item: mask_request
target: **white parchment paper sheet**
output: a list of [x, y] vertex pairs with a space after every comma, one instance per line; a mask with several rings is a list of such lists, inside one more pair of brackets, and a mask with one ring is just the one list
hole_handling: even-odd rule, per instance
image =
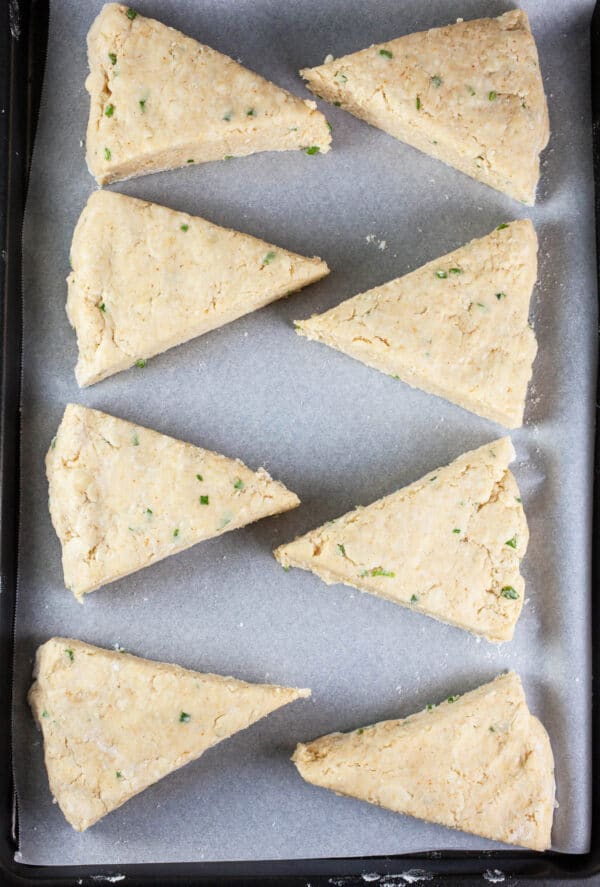
[[[21, 859], [44, 864], [246, 859], [388, 854], [437, 848], [491, 848], [489, 842], [403, 817], [311, 787], [302, 781], [288, 759], [297, 741], [410, 712], [481, 683], [510, 667], [521, 673], [531, 707], [551, 733], [559, 795], [552, 843], [558, 851], [587, 851], [590, 825], [590, 500], [596, 329], [596, 301], [588, 41], [591, 0], [556, 3], [525, 2], [538, 43], [553, 127], [536, 208], [531, 211], [323, 103], [333, 129], [333, 150], [326, 156], [267, 154], [161, 174], [114, 186], [121, 191], [193, 213], [328, 261], [333, 273], [321, 283], [83, 392], [75, 384], [76, 343], [64, 312], [71, 231], [94, 184], [85, 166], [83, 140], [87, 115], [85, 36], [101, 0], [53, 0], [45, 90], [36, 144], [25, 227], [22, 509], [15, 696], [15, 768], [19, 798]], [[532, 308], [539, 345], [525, 427], [513, 435], [519, 457], [515, 469], [530, 523], [531, 543], [525, 562], [527, 601], [513, 642], [497, 648], [457, 630], [342, 586], [329, 588], [309, 573], [281, 571], [270, 553], [273, 547], [359, 504], [366, 504], [504, 432], [502, 428], [296, 336], [290, 322], [415, 268], [510, 218], [532, 216], [540, 237], [540, 279]], [[290, 705], [144, 792], [81, 836], [72, 831], [52, 802], [43, 763], [43, 749], [25, 701], [36, 646], [57, 633], [202, 670], [313, 688], [313, 700]], [[193, 548], [89, 596], [81, 607], [63, 587], [59, 546], [49, 520], [43, 459], [67, 401], [79, 401], [266, 468], [302, 497], [300, 509]], [[511, 6], [502, 0], [286, 0], [160, 0], [138, 0], [138, 8], [217, 48], [299, 95], [306, 95], [296, 69], [399, 35], [469, 17], [500, 14]]]

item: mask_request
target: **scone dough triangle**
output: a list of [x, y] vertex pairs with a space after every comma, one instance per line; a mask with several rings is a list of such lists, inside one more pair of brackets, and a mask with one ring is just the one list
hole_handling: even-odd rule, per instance
[[442, 397], [511, 429], [522, 425], [528, 385], [537, 348], [536, 338], [528, 320], [530, 301], [537, 274], [537, 235], [529, 219], [509, 223], [502, 223], [495, 231], [427, 264], [406, 275], [351, 298], [324, 313], [296, 323], [299, 334], [332, 347], [410, 385]]
[[123, 5], [110, 3], [103, 7], [88, 33], [88, 56], [90, 72], [85, 84], [91, 100], [87, 134], [87, 160], [90, 171], [100, 185], [115, 181], [180, 166], [261, 152], [308, 148], [311, 153], [328, 152], [331, 138], [325, 117], [317, 111], [315, 102], [302, 100], [261, 77], [227, 56]]
[[540, 164], [539, 156], [549, 139], [548, 111], [535, 43], [525, 11], [513, 10], [498, 17], [471, 20], [400, 37], [300, 72], [312, 92], [361, 118], [406, 143], [527, 204], [534, 204]]
[[282, 484], [273, 480], [262, 468], [255, 472], [241, 462], [175, 439], [127, 421], [79, 405], [69, 404], [46, 457], [50, 515], [61, 544], [65, 585], [80, 599], [87, 593], [204, 540], [298, 506], [300, 500]]
[[555, 791], [553, 755], [547, 733], [541, 723], [529, 712], [519, 676], [512, 672], [461, 696], [451, 696], [447, 701], [400, 720], [383, 721], [346, 734], [334, 733], [297, 747], [293, 759], [302, 777], [312, 784], [418, 818], [499, 841], [541, 851], [550, 847]]
[[220, 675], [201, 673], [170, 664], [148, 660], [120, 652], [98, 648], [74, 639], [54, 637], [37, 650], [34, 680], [28, 698], [35, 718], [43, 734], [46, 765], [51, 791], [67, 821], [80, 832], [161, 778], [201, 756], [209, 748], [292, 701], [310, 695], [310, 691], [271, 685], [253, 684]]
[[360, 507], [276, 549], [275, 557], [286, 569], [291, 566], [312, 571], [328, 584], [344, 583], [497, 642], [510, 640], [523, 605], [524, 583], [519, 568], [528, 544], [528, 529], [517, 483], [508, 466], [515, 454], [510, 438], [503, 438], [458, 457], [454, 462], [367, 506]]

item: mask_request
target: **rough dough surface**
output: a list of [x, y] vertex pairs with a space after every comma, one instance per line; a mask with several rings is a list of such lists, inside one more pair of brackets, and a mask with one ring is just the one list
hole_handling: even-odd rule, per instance
[[76, 376], [80, 386], [90, 385], [156, 354], [238, 318], [325, 276], [330, 270], [319, 258], [308, 259], [237, 231], [222, 228], [203, 219], [110, 191], [96, 191], [89, 199], [76, 226], [71, 249], [72, 271], [68, 278], [67, 315], [77, 334], [79, 353]]
[[300, 72], [312, 93], [334, 103], [402, 141], [527, 204], [533, 205], [539, 174], [539, 156], [549, 139], [549, 120], [536, 46], [525, 11], [513, 10], [498, 17], [466, 21], [394, 39]]
[[541, 851], [550, 847], [555, 792], [553, 756], [548, 736], [540, 721], [529, 713], [519, 677], [513, 671], [460, 697], [455, 697], [402, 720], [388, 720], [344, 734], [334, 733], [297, 747], [293, 759], [302, 777], [310, 783], [421, 819], [496, 840]]
[[537, 348], [536, 338], [528, 320], [531, 295], [537, 276], [537, 236], [530, 220], [522, 220], [499, 226], [495, 231], [421, 267], [411, 273], [353, 297], [324, 313], [296, 323], [299, 334], [328, 345], [406, 383], [447, 399], [471, 411], [511, 428], [522, 425], [528, 385]]
[[310, 696], [310, 691], [270, 685], [251, 684], [234, 678], [196, 672], [175, 665], [146, 660], [124, 653], [99, 648], [70, 638], [53, 638], [38, 648], [33, 682], [28, 699], [43, 736], [46, 765], [51, 791], [67, 821], [80, 832], [166, 775], [201, 756], [209, 748], [295, 699]]
[[331, 521], [273, 552], [282, 566], [310, 570], [328, 584], [342, 583], [413, 609], [496, 642], [511, 640], [523, 604], [524, 582], [518, 567], [528, 545], [529, 532], [517, 484], [508, 467], [515, 454], [510, 438], [503, 438], [461, 456], [455, 461], [388, 496]]
[[101, 184], [180, 166], [267, 151], [314, 147], [328, 152], [331, 138], [326, 119], [311, 101], [305, 101], [276, 86], [228, 57], [159, 22], [129, 11], [126, 6], [111, 3], [104, 6], [88, 33], [88, 57], [90, 72], [85, 84], [91, 100], [87, 134], [87, 161], [90, 171]]
[[260, 469], [254, 473], [243, 463], [83, 406], [69, 404], [46, 457], [50, 515], [61, 544], [65, 585], [80, 599], [87, 593], [200, 542], [268, 516], [294, 508], [300, 503], [297, 496]]

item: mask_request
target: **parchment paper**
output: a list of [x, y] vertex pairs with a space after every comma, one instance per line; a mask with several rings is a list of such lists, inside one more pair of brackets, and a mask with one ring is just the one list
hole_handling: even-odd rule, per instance
[[[328, 261], [333, 273], [321, 283], [83, 392], [75, 384], [76, 343], [64, 311], [70, 239], [77, 218], [94, 184], [84, 164], [86, 34], [101, 0], [52, 0], [46, 83], [33, 164], [24, 235], [23, 481], [15, 697], [15, 764], [20, 814], [20, 859], [37, 864], [250, 859], [385, 854], [448, 848], [482, 849], [499, 845], [410, 819], [312, 787], [303, 782], [288, 759], [297, 741], [412, 712], [451, 693], [467, 691], [511, 667], [522, 675], [530, 705], [550, 732], [559, 794], [552, 842], [556, 850], [582, 852], [588, 849], [590, 820], [590, 528], [596, 326], [596, 302], [588, 42], [591, 0], [525, 2], [539, 47], [552, 124], [537, 206], [531, 211], [322, 102], [333, 129], [333, 149], [328, 155], [266, 154], [146, 177], [114, 187], [118, 190], [184, 210]], [[327, 587], [310, 573], [282, 571], [271, 555], [272, 547], [350, 509], [370, 502], [504, 432], [502, 428], [295, 335], [291, 322], [401, 274], [513, 218], [530, 215], [540, 236], [540, 274], [532, 309], [539, 345], [525, 427], [512, 435], [519, 455], [515, 467], [532, 533], [526, 561], [527, 599], [513, 642], [499, 647], [347, 587]], [[143, 793], [81, 836], [72, 831], [52, 802], [43, 763], [43, 748], [25, 701], [35, 648], [56, 633], [203, 670], [312, 688], [313, 700], [288, 706]], [[191, 549], [89, 596], [82, 607], [63, 586], [58, 542], [49, 521], [43, 458], [68, 400], [95, 407], [266, 468], [301, 496], [301, 508]], [[299, 95], [307, 96], [296, 69], [408, 32], [465, 18], [500, 14], [512, 5], [501, 0], [285, 0], [160, 0], [138, 0], [138, 8], [217, 48]]]

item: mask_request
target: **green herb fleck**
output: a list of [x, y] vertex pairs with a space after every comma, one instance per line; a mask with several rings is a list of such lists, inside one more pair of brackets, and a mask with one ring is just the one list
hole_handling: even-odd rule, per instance
[[117, 770], [115, 774], [116, 778], [119, 779], [119, 780], [123, 778], [122, 772], [118, 770]]
[[386, 49], [380, 49], [379, 51], [379, 55], [386, 58], [391, 59], [393, 58], [393, 53], [390, 51]]
[[429, 482], [432, 482], [436, 480], [437, 479], [437, 475], [432, 477], [429, 480]]
[[267, 253], [263, 259], [262, 263], [263, 265], [267, 265], [271, 263], [276, 257], [276, 253], [272, 251]]
[[148, 508], [147, 508], [145, 513], [148, 517], [152, 517], [153, 516], [153, 512], [152, 509]]
[[443, 82], [441, 77], [437, 74], [430, 78], [431, 82], [434, 87], [439, 88]]
[[244, 489], [245, 485], [242, 479], [238, 477], [235, 481], [233, 485], [235, 489], [240, 490]]
[[449, 273], [453, 275], [459, 275], [463, 273], [463, 269], [462, 269], [458, 267], [454, 267], [449, 269]]
[[203, 481], [203, 476], [201, 474], [197, 474], [196, 477], [197, 480], [201, 482]]
[[223, 159], [226, 160], [228, 160], [233, 159], [234, 155], [225, 155]]
[[41, 714], [42, 718], [48, 718], [49, 716], [48, 711], [44, 709]]
[[357, 730], [358, 735], [362, 735], [364, 732], [364, 728], [362, 727]]
[[230, 111], [228, 111], [223, 117], [222, 119], [227, 122], [230, 122], [232, 118], [232, 112]]
[[312, 145], [314, 146], [310, 146], [305, 149], [305, 153], [308, 155], [315, 155], [320, 152], [320, 147], [316, 145]]
[[103, 312], [106, 312], [106, 307], [104, 302], [103, 302], [99, 304], [99, 310]]
[[56, 447], [56, 440], [57, 440], [56, 436], [54, 436], [51, 441], [50, 448], [53, 449]]
[[134, 433], [132, 437], [132, 442], [133, 446], [139, 446], [139, 441], [138, 434], [136, 433]]
[[108, 53], [108, 56], [110, 61], [112, 65], [115, 65], [117, 60], [117, 58], [116, 54], [111, 52], [112, 53]]
[[283, 567], [283, 568], [286, 573], [290, 571], [290, 565], [287, 565]]
[[254, 108], [250, 108], [246, 111], [246, 115], [249, 116], [253, 116], [255, 115], [255, 111]]
[[508, 223], [502, 223], [497, 226], [496, 230], [502, 230], [508, 227]]
[[65, 652], [69, 658], [72, 663], [74, 660], [74, 654], [73, 650], [69, 648], [65, 648]]
[[341, 107], [341, 102], [337, 101], [335, 101], [334, 104], [334, 106], [339, 107]]
[[410, 600], [411, 603], [417, 603], [419, 600], [419, 596], [415, 594], [412, 594]]
[[467, 89], [470, 95], [472, 96], [476, 95], [476, 91], [474, 90], [472, 86], [467, 86]]
[[495, 730], [494, 726], [490, 725], [489, 727], [489, 731], [494, 732], [495, 732]]
[[516, 549], [517, 545], [517, 539], [515, 534], [513, 537], [505, 542], [506, 545], [514, 549]]
[[435, 272], [435, 276], [439, 279], [445, 279], [448, 277], [448, 273], [444, 270], [438, 270]]
[[459, 697], [458, 693], [457, 695], [452, 695], [448, 697], [447, 702], [450, 703], [454, 703]]
[[496, 91], [490, 91], [488, 95], [489, 102], [490, 101], [494, 101], [497, 99], [497, 95]]
[[179, 722], [182, 723], [187, 723], [191, 720], [191, 716], [188, 712], [181, 711], [179, 717]]
[[459, 534], [461, 533], [461, 529], [459, 528], [455, 528], [451, 531], [455, 534]]
[[384, 569], [379, 567], [366, 572], [373, 577], [379, 577], [379, 576], [383, 577], [394, 578], [396, 573], [392, 571], [388, 571]]
[[326, 124], [330, 133], [332, 132], [332, 126], [329, 121], [326, 120]]
[[187, 159], [186, 163], [187, 162], [189, 164], [194, 162], [194, 159], [190, 158], [192, 159]]
[[504, 586], [501, 590], [501, 596], [507, 599], [514, 600], [518, 600], [519, 596], [518, 592], [511, 586]]
[[173, 532], [173, 536], [174, 538], [178, 538], [180, 532], [179, 528], [176, 528]]
[[146, 99], [143, 99], [139, 100], [139, 105], [142, 112], [143, 113], [145, 113], [145, 109]]
[[346, 75], [343, 72], [340, 71], [336, 72], [335, 77], [340, 83], [344, 84], [346, 83], [348, 79]]
[[337, 546], [339, 552], [343, 557], [347, 557], [344, 545], [338, 543]]
[[105, 111], [105, 116], [109, 117], [109, 118], [113, 116], [114, 112], [115, 109], [113, 104], [110, 104], [106, 106]]
[[506, 294], [503, 292], [500, 292], [496, 293], [496, 299], [500, 301], [501, 299], [506, 298]]
[[522, 504], [522, 500], [521, 497], [515, 497], [515, 501], [516, 501], [520, 504]]
[[104, 152], [104, 157], [106, 161], [110, 161], [111, 159], [111, 152], [109, 148], [105, 147]]
[[189, 225], [187, 224], [182, 224], [180, 227], [180, 228], [183, 232], [187, 232], [189, 229]]
[[477, 302], [476, 304], [478, 308], [484, 309], [486, 308], [485, 304], [481, 303], [482, 302]]
[[137, 14], [137, 11], [130, 7], [129, 9], [128, 7], [126, 14], [129, 20], [132, 21], [136, 18]]
[[148, 362], [144, 359], [139, 359], [135, 361], [135, 366], [139, 368], [145, 368], [147, 363]]
[[420, 110], [422, 106], [420, 97], [418, 96], [417, 95], [415, 103], [417, 111], [418, 110]]
[[436, 706], [436, 704], [435, 704], [430, 703], [426, 705], [427, 711], [429, 711], [433, 710]]
[[207, 495], [201, 495], [199, 500], [202, 505], [209, 505], [209, 496]]

